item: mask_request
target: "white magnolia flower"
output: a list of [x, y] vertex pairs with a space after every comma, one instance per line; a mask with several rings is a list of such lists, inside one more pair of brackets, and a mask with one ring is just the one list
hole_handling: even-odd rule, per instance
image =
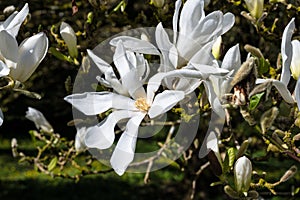
[[71, 57], [76, 58], [78, 56], [77, 43], [77, 38], [75, 33], [73, 29], [68, 23], [64, 22], [62, 22], [60, 28], [60, 33], [67, 46], [69, 53]]
[[264, 7], [264, 0], [245, 0], [245, 2], [247, 6], [247, 8], [252, 16], [257, 19], [259, 19], [262, 15]]
[[240, 157], [236, 162], [234, 166], [234, 175], [235, 185], [237, 192], [247, 192], [249, 189], [251, 181], [252, 171], [252, 166], [251, 162], [247, 157], [243, 156], [244, 157]]
[[29, 8], [27, 2], [22, 9], [18, 13], [17, 11], [11, 14], [4, 22], [0, 22], [0, 31], [5, 30], [11, 35], [14, 37], [16, 37], [23, 22], [26, 18], [29, 12]]
[[49, 122], [46, 119], [42, 113], [36, 109], [32, 108], [33, 107], [28, 107], [28, 111], [26, 111], [26, 115], [25, 117], [33, 122], [34, 122], [35, 125], [37, 129], [40, 129], [46, 132], [53, 132], [53, 129]]
[[65, 100], [70, 103], [76, 108], [87, 115], [96, 115], [112, 108], [113, 111], [105, 120], [94, 126], [86, 133], [85, 144], [90, 148], [107, 149], [113, 144], [115, 136], [114, 132], [114, 128], [118, 122], [123, 119], [129, 119], [125, 130], [122, 134], [115, 148], [110, 161], [113, 168], [117, 174], [122, 175], [128, 166], [134, 159], [135, 148], [138, 135], [138, 129], [141, 122], [147, 114], [150, 118], [154, 118], [168, 111], [180, 101], [184, 98], [184, 92], [180, 91], [166, 90], [159, 94], [155, 95], [160, 83], [150, 79], [147, 87], [147, 91], [142, 87], [145, 82], [144, 75], [148, 76], [148, 64], [142, 55], [126, 51], [121, 41], [118, 41], [113, 59], [121, 80], [118, 79], [111, 66], [89, 50], [88, 54], [91, 59], [97, 66], [103, 74], [105, 78], [98, 78], [99, 81], [109, 87], [113, 88], [114, 92], [88, 92], [81, 94], [75, 94], [65, 97]]
[[42, 32], [35, 35], [31, 37], [26, 39], [18, 46], [16, 39], [12, 36], [6, 31], [2, 30], [0, 33], [0, 59], [4, 62], [9, 69], [10, 67], [10, 76], [14, 79], [23, 82], [27, 80], [36, 69], [40, 63], [46, 55], [48, 48], [48, 39], [46, 35]]
[[[300, 41], [296, 40], [291, 41], [292, 35], [294, 31], [295, 27], [295, 24], [294, 19], [293, 17], [287, 26], [286, 26], [282, 37], [281, 50], [283, 67], [282, 70], [281, 79], [282, 83], [286, 86], [289, 82], [291, 74], [292, 74], [293, 78], [297, 81], [294, 92], [294, 96], [298, 106], [299, 111], [300, 109], [300, 81], [299, 77], [300, 73], [300, 58], [299, 60], [300, 52]], [[285, 92], [288, 93], [289, 95], [289, 92]]]

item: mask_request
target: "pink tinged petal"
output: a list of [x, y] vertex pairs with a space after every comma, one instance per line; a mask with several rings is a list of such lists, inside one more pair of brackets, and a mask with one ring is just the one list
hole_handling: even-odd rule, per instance
[[113, 143], [115, 138], [115, 134], [114, 129], [116, 125], [120, 120], [130, 118], [136, 114], [136, 113], [130, 111], [124, 110], [117, 110], [108, 115], [109, 116], [100, 123], [98, 125], [91, 127], [90, 128], [87, 132], [85, 138], [85, 145], [89, 148], [106, 149], [110, 147]]
[[15, 68], [17, 64], [18, 58], [18, 44], [15, 38], [11, 35], [5, 30], [2, 30], [0, 33], [0, 54], [6, 64], [9, 68]]
[[0, 59], [0, 77], [1, 77], [5, 76], [9, 74], [10, 70], [5, 63], [3, 63]]
[[13, 14], [7, 20], [6, 19], [2, 25], [3, 29], [7, 30], [11, 36], [16, 37], [21, 26], [23, 22], [26, 18], [29, 12], [29, 8], [27, 2], [22, 9], [18, 12]]
[[222, 35], [230, 30], [233, 26], [235, 22], [235, 16], [231, 13], [225, 13], [227, 14], [223, 15], [222, 33], [220, 34]]
[[184, 98], [185, 94], [183, 91], [170, 90], [166, 90], [156, 95], [152, 104], [148, 112], [148, 114], [150, 118], [154, 118], [164, 113], [165, 113], [175, 106], [176, 104]]
[[140, 53], [145, 54], [156, 55], [160, 55], [159, 51], [157, 49], [154, 45], [147, 41], [143, 40], [128, 36], [119, 36], [121, 37], [117, 37], [111, 40], [110, 43], [113, 46], [117, 46], [118, 41], [120, 40], [122, 41], [125, 48], [131, 51]]
[[300, 77], [297, 81], [294, 93], [296, 102], [297, 102], [298, 109], [300, 112]]
[[48, 50], [48, 39], [45, 33], [41, 32], [27, 39], [26, 39], [20, 44], [18, 53], [19, 53], [18, 59], [18, 63], [16, 68], [11, 70], [10, 74], [13, 79], [18, 80], [22, 82], [25, 82], [32, 74], [36, 69], [38, 66], [42, 61], [46, 55]]
[[175, 8], [173, 18], [173, 44], [176, 44], [177, 40], [178, 30], [179, 32], [178, 27], [179, 11], [181, 7], [182, 3], [182, 0], [177, 0], [175, 4]]
[[282, 71], [280, 81], [287, 85], [290, 79], [291, 74], [290, 72], [290, 68], [292, 57], [293, 52], [292, 51], [292, 46], [291, 41], [292, 35], [295, 29], [295, 27], [294, 18], [292, 18], [288, 25], [285, 28], [283, 33], [281, 45], [282, 63]]
[[4, 120], [4, 116], [2, 110], [0, 108], [0, 127], [2, 125]]
[[195, 28], [198, 24], [201, 19], [204, 15], [204, 1], [201, 1], [189, 0], [187, 1], [186, 1], [183, 7], [181, 12], [180, 17], [179, 23], [180, 33], [184, 35], [189, 35]]
[[64, 100], [71, 104], [77, 109], [86, 115], [96, 115], [100, 113], [102, 113], [112, 108], [119, 109], [137, 110], [135, 106], [134, 105], [134, 101], [131, 99], [127, 97], [113, 93], [107, 92], [85, 92], [87, 93], [69, 95], [69, 96], [65, 97]]
[[222, 63], [221, 68], [229, 70], [229, 71], [234, 70], [235, 73], [239, 68], [241, 65], [241, 57], [239, 48], [239, 44], [236, 44], [236, 45], [230, 48], [225, 55]]
[[292, 43], [292, 56], [290, 69], [293, 77], [296, 80], [298, 80], [300, 75], [300, 42], [298, 40], [294, 40], [290, 43]]
[[64, 22], [62, 22], [60, 28], [60, 33], [68, 48], [69, 53], [71, 57], [76, 58], [78, 56], [77, 43], [77, 38], [75, 33], [72, 27], [68, 24]]
[[138, 133], [138, 129], [141, 122], [145, 116], [146, 115], [142, 113], [138, 113], [129, 120], [126, 126], [126, 129], [121, 136], [115, 148], [111, 158], [110, 161], [112, 167], [119, 176], [123, 175], [127, 168], [129, 164], [133, 161], [135, 152], [136, 144]]

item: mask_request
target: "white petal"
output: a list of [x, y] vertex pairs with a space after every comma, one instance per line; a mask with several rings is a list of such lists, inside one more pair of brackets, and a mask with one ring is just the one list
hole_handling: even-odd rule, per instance
[[204, 1], [201, 1], [190, 0], [186, 1], [182, 9], [179, 22], [180, 34], [187, 35], [189, 35], [194, 29], [197, 25], [204, 14]]
[[223, 17], [222, 32], [221, 34], [224, 34], [225, 33], [232, 28], [235, 22], [235, 16], [231, 13], [226, 13]]
[[175, 4], [175, 8], [173, 18], [173, 44], [176, 44], [177, 40], [178, 30], [179, 32], [178, 27], [179, 11], [181, 7], [182, 3], [182, 1], [181, 0], [177, 0]]
[[1, 77], [5, 76], [9, 74], [10, 70], [5, 63], [3, 63], [0, 59], [0, 77]]
[[294, 103], [294, 101], [288, 89], [287, 90], [287, 86], [282, 82], [277, 80], [273, 80], [272, 83], [276, 88], [280, 94], [287, 103], [292, 104]]
[[144, 83], [145, 81], [148, 77], [150, 73], [150, 69], [149, 65], [147, 61], [142, 54], [136, 53], [136, 58], [137, 64], [136, 66], [138, 77], [142, 80], [140, 81]]
[[290, 71], [290, 67], [292, 56], [292, 48], [291, 41], [292, 35], [294, 31], [295, 27], [294, 18], [292, 18], [292, 19], [289, 23], [285, 28], [283, 33], [281, 46], [282, 62], [282, 70], [281, 77], [280, 81], [281, 81], [286, 85], [287, 85], [290, 79], [290, 75], [291, 75]]
[[140, 113], [135, 116], [131, 118], [128, 122], [126, 126], [126, 130], [124, 132], [121, 136], [115, 148], [110, 161], [112, 166], [112, 167], [119, 176], [123, 175], [129, 164], [133, 161], [134, 157], [137, 138], [138, 134], [138, 130], [139, 126], [145, 115], [146, 114]]
[[3, 29], [0, 33], [0, 53], [1, 57], [3, 57], [5, 62], [9, 68], [15, 68], [18, 58], [18, 45], [16, 39], [6, 31], [4, 30]]
[[300, 74], [300, 42], [298, 40], [294, 40], [291, 42], [292, 46], [292, 53], [293, 51], [292, 55], [291, 64], [290, 68], [293, 78], [297, 80], [298, 78], [299, 80]]
[[207, 81], [205, 81], [203, 82], [206, 90], [205, 90], [208, 97], [208, 99], [213, 110], [221, 119], [225, 118], [225, 112], [222, 106], [218, 97], [215, 92], [211, 82]]
[[213, 66], [214, 65], [214, 61], [215, 59], [213, 55], [212, 54], [212, 50], [213, 42], [209, 42], [197, 51], [192, 57], [189, 62], [189, 63], [196, 64], [201, 64]]
[[89, 55], [90, 60], [94, 62], [99, 69], [103, 74], [107, 71], [112, 71], [112, 67], [105, 61], [103, 60], [99, 57], [91, 50], [87, 49], [88, 57]]
[[77, 130], [75, 138], [75, 145], [74, 143], [75, 149], [78, 153], [79, 152], [86, 150], [87, 146], [86, 146], [84, 141], [86, 134], [91, 128], [92, 127], [86, 128], [87, 127], [82, 127], [78, 129]]
[[4, 117], [2, 110], [0, 108], [0, 127], [3, 123]]
[[295, 99], [297, 103], [298, 109], [299, 112], [300, 110], [300, 77], [297, 81], [294, 94], [295, 95]]
[[131, 72], [130, 71], [133, 67], [129, 61], [128, 60], [126, 55], [126, 51], [121, 40], [117, 42], [117, 44], [113, 58], [114, 63], [118, 71], [122, 81], [124, 77], [127, 73]]
[[22, 82], [24, 82], [29, 78], [39, 65], [46, 55], [48, 50], [48, 39], [45, 33], [41, 32], [23, 41], [20, 45], [18, 53], [19, 54], [18, 59], [18, 63], [16, 68], [11, 70], [10, 75], [11, 75], [13, 79], [18, 80]]
[[146, 93], [143, 87], [143, 83], [139, 80], [138, 73], [136, 70], [137, 69], [133, 69], [123, 77], [122, 85], [127, 89], [130, 95], [133, 99], [144, 98], [146, 97]]
[[225, 55], [223, 59], [222, 65], [221, 68], [229, 70], [229, 71], [234, 70], [236, 72], [239, 68], [241, 65], [241, 57], [239, 48], [239, 44], [237, 44], [229, 49]]
[[208, 132], [207, 130], [206, 136], [203, 142], [199, 152], [199, 158], [202, 158], [208, 154], [211, 149], [215, 154], [219, 160], [220, 163], [222, 163], [221, 161], [218, 144], [218, 138], [220, 135], [222, 131], [224, 123], [225, 123], [225, 116], [223, 117], [218, 115], [214, 112], [212, 112], [211, 115], [211, 119], [209, 123]]
[[116, 46], [117, 46], [118, 41], [120, 40], [122, 41], [125, 48], [131, 50], [131, 51], [140, 53], [145, 54], [156, 55], [160, 55], [159, 51], [157, 49], [154, 45], [147, 41], [138, 39], [133, 37], [127, 36], [121, 36], [119, 37], [113, 38], [110, 42], [111, 45]]
[[170, 90], [166, 90], [156, 95], [152, 104], [148, 112], [148, 114], [150, 118], [154, 118], [161, 114], [165, 113], [175, 106], [176, 104], [184, 98], [185, 94], [183, 91]]
[[26, 3], [22, 9], [21, 8], [20, 12], [15, 12], [17, 13], [12, 14], [12, 17], [10, 17], [6, 20], [5, 21], [2, 25], [4, 29], [8, 31], [13, 37], [16, 37], [20, 28], [23, 22], [26, 18], [29, 12], [28, 4]]
[[77, 38], [75, 33], [73, 29], [68, 23], [62, 22], [60, 28], [60, 33], [68, 48], [69, 53], [71, 57], [76, 58], [78, 56], [77, 43]]
[[114, 129], [116, 125], [120, 120], [128, 118], [131, 118], [135, 113], [130, 111], [124, 110], [118, 110], [113, 112], [105, 119], [99, 124], [90, 128], [87, 132], [85, 138], [85, 145], [89, 148], [106, 149], [110, 147], [113, 143], [115, 138], [115, 133]]
[[36, 109], [29, 107], [28, 106], [28, 111], [26, 111], [26, 115], [25, 117], [33, 122], [34, 122], [35, 125], [37, 129], [41, 129], [47, 132], [53, 132], [53, 129], [49, 122], [46, 119], [42, 113]]
[[87, 93], [69, 95], [69, 96], [65, 97], [64, 100], [71, 104], [77, 109], [82, 112], [86, 115], [98, 115], [96, 114], [102, 113], [112, 108], [121, 109], [136, 110], [133, 100], [127, 97], [113, 93], [107, 92], [85, 92]]

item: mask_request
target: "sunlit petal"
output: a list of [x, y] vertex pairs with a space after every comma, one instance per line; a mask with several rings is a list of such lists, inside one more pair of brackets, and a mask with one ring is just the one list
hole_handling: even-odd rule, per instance
[[15, 38], [11, 35], [5, 30], [2, 30], [0, 33], [0, 53], [4, 60], [6, 64], [9, 68], [15, 68], [17, 63], [18, 57], [18, 44]]
[[140, 113], [135, 116], [131, 118], [128, 122], [126, 126], [126, 129], [122, 134], [115, 148], [111, 158], [110, 161], [112, 167], [119, 176], [123, 175], [129, 164], [133, 161], [135, 152], [137, 138], [138, 134], [138, 130], [139, 126], [145, 115], [146, 114]]
[[75, 33], [73, 29], [68, 23], [64, 22], [62, 22], [60, 28], [60, 33], [68, 48], [69, 53], [71, 57], [76, 58], [78, 56], [77, 43], [77, 38]]
[[26, 115], [25, 117], [33, 122], [34, 122], [35, 125], [37, 129], [42, 129], [44, 131], [49, 132], [53, 132], [53, 129], [49, 122], [46, 119], [42, 113], [36, 109], [29, 107], [28, 106], [28, 111], [26, 111]]
[[298, 79], [296, 85], [294, 95], [295, 95], [295, 99], [297, 103], [298, 109], [300, 112], [300, 79]]
[[156, 95], [152, 104], [148, 112], [148, 114], [150, 118], [154, 118], [159, 115], [165, 113], [175, 106], [176, 104], [184, 98], [185, 94], [183, 91], [171, 90], [166, 90]]

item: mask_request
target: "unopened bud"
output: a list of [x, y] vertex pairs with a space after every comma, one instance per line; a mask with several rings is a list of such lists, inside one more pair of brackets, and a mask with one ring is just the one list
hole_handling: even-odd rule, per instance
[[262, 16], [264, 7], [264, 0], [245, 0], [245, 2], [247, 6], [248, 11], [249, 11], [252, 16], [253, 17], [257, 19], [258, 19]]
[[234, 168], [234, 176], [236, 191], [239, 192], [247, 192], [249, 189], [251, 181], [252, 170], [252, 166], [251, 162], [247, 157], [243, 156], [244, 157], [240, 157], [236, 162]]
[[163, 7], [163, 6], [165, 2], [164, 0], [152, 0], [151, 2], [155, 7], [159, 8]]

